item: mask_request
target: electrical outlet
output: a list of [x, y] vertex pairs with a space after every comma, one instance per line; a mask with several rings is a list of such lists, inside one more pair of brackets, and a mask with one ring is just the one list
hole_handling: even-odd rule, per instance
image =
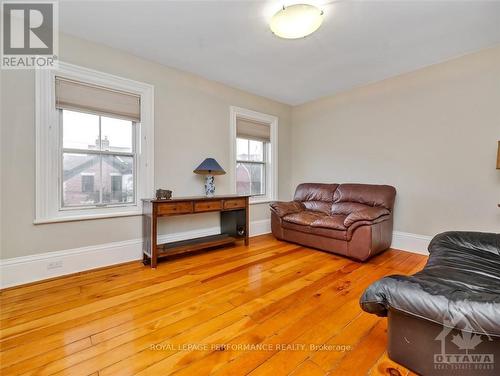
[[59, 261], [54, 261], [47, 264], [47, 270], [50, 270], [60, 268], [64, 265], [63, 264], [62, 260], [57, 260]]

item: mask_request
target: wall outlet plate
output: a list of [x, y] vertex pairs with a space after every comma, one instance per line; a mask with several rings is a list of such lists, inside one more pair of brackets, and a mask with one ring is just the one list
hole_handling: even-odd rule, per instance
[[60, 268], [63, 266], [63, 262], [62, 260], [58, 260], [58, 261], [49, 262], [47, 265], [47, 270], [50, 270]]

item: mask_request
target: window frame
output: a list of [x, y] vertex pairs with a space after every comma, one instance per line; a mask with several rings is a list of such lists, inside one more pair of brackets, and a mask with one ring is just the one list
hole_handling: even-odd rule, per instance
[[[142, 215], [142, 203], [141, 198], [151, 197], [154, 193], [154, 86], [63, 62], [59, 62], [58, 69], [37, 69], [35, 74], [36, 138], [36, 155], [35, 224], [116, 217], [138, 215]], [[55, 76], [62, 77], [139, 95], [141, 99], [141, 122], [135, 122], [135, 150], [136, 156], [134, 169], [135, 175], [135, 204], [113, 204], [102, 206], [84, 207], [62, 207], [62, 112], [55, 107]]]
[[278, 175], [278, 117], [235, 106], [230, 106], [230, 169], [231, 189], [232, 193], [236, 194], [236, 180], [237, 150], [236, 146], [237, 132], [237, 118], [269, 124], [270, 128], [270, 142], [266, 143], [264, 152], [266, 176], [265, 177], [265, 195], [250, 196], [249, 204], [258, 204], [265, 203], [276, 200], [278, 189], [278, 183], [277, 179]]

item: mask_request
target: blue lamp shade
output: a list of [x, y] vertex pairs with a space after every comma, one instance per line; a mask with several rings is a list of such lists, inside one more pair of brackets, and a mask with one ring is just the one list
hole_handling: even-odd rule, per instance
[[197, 174], [208, 175], [222, 175], [226, 173], [224, 170], [218, 163], [215, 159], [211, 158], [206, 158], [193, 172]]

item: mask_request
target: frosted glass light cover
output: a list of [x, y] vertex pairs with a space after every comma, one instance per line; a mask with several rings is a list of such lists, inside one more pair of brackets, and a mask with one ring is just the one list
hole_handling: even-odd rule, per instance
[[323, 12], [318, 8], [312, 5], [306, 4], [296, 4], [284, 8], [277, 12], [272, 18], [270, 24], [271, 31], [278, 36], [287, 39], [295, 39], [302, 38], [316, 31], [321, 26], [323, 19]]

